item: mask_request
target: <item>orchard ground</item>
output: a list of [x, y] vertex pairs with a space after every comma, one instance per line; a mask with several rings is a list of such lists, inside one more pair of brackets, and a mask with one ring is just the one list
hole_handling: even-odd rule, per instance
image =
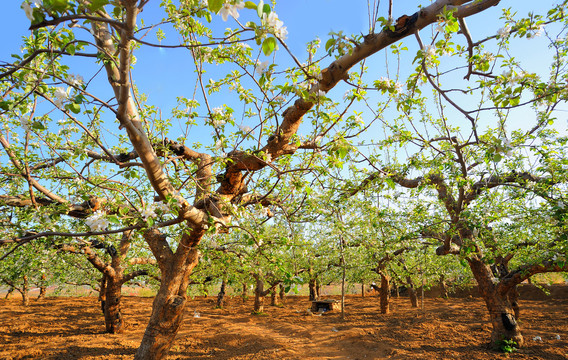
[[[527, 346], [511, 354], [499, 353], [487, 347], [491, 327], [486, 309], [481, 299], [467, 295], [462, 298], [445, 299], [427, 296], [424, 301], [424, 310], [411, 308], [407, 297], [393, 298], [390, 315], [380, 315], [378, 298], [369, 293], [364, 299], [359, 295], [349, 295], [346, 300], [346, 319], [342, 322], [339, 312], [334, 311], [320, 316], [310, 315], [306, 310], [310, 304], [306, 296], [288, 296], [281, 306], [265, 306], [265, 314], [252, 316], [252, 297], [244, 305], [239, 297], [230, 297], [223, 309], [215, 309], [216, 300], [214, 296], [193, 298], [189, 302], [184, 323], [167, 359], [568, 359], [568, 299], [565, 295], [568, 290], [564, 287], [547, 299], [536, 289], [522, 292], [521, 311], [521, 323]], [[39, 301], [33, 300], [28, 308], [20, 306], [20, 297], [13, 295], [7, 300], [0, 300], [0, 359], [131, 359], [140, 343], [150, 313], [152, 297], [124, 296], [123, 310], [128, 326], [125, 333], [117, 335], [105, 334], [103, 317], [96, 296], [60, 297], [51, 296]]]

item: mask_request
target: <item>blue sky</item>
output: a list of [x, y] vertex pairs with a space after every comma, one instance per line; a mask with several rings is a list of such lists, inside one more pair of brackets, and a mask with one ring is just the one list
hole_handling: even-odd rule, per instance
[[[330, 31], [342, 31], [346, 34], [367, 34], [369, 26], [367, 11], [367, 1], [360, 0], [348, 2], [341, 0], [283, 0], [277, 4], [275, 10], [289, 31], [287, 43], [292, 51], [302, 62], [305, 58], [305, 44], [318, 36], [322, 41], [322, 49]], [[176, 96], [191, 97], [195, 81], [193, 63], [187, 50], [181, 50], [144, 47], [135, 53], [138, 61], [133, 70], [134, 80], [140, 91], [149, 97], [149, 103], [157, 106], [162, 109], [164, 117], [168, 117], [170, 109], [176, 105]], [[4, 1], [3, 7], [4, 21], [0, 25], [0, 30], [3, 35], [0, 51], [0, 61], [9, 60], [12, 53], [18, 53], [22, 36], [28, 34], [29, 22], [20, 6], [22, 1], [16, 0]], [[531, 7], [537, 12], [541, 12], [555, 1], [549, 0], [536, 2], [529, 0], [503, 0], [499, 6], [467, 20], [474, 38], [479, 39], [492, 34], [501, 26], [486, 23], [488, 19], [496, 19], [502, 6], [512, 6], [522, 14], [527, 13]], [[429, 1], [412, 2], [408, 1], [394, 1], [394, 18], [417, 11], [417, 4], [428, 5]], [[154, 23], [163, 17], [163, 13], [158, 7], [159, 1], [153, 0], [139, 16], [145, 19], [146, 24]], [[380, 53], [368, 59], [367, 64], [375, 67], [376, 78], [386, 75], [384, 54]], [[85, 69], [92, 68], [92, 59], [75, 59], [73, 73], [80, 73]], [[214, 16], [212, 26], [221, 31], [228, 26], [234, 26], [233, 19], [223, 22], [220, 16]], [[526, 55], [530, 62], [538, 64], [540, 51], [536, 42]], [[254, 10], [241, 10], [241, 22], [258, 19]], [[278, 54], [278, 63], [285, 66], [293, 63], [282, 48]], [[410, 36], [404, 42], [410, 49], [409, 54], [415, 54], [417, 47], [416, 40]], [[345, 90], [340, 86], [329, 94], [339, 100]], [[174, 34], [168, 34], [164, 44], [175, 44], [178, 39]], [[386, 16], [387, 1], [382, 2], [379, 16]], [[210, 75], [216, 75], [216, 65], [212, 65], [207, 68]], [[432, 30], [424, 29], [422, 37], [427, 40]], [[110, 93], [108, 86], [103, 80], [100, 86], [105, 87], [104, 91]], [[149, 35], [146, 41], [157, 42], [154, 35]], [[223, 98], [213, 97], [214, 101], [222, 102]], [[414, 66], [410, 65], [403, 70], [410, 71]], [[326, 59], [323, 65], [330, 63], [333, 59]], [[215, 102], [212, 107], [222, 105]], [[271, 60], [264, 58], [261, 54], [261, 60]]]

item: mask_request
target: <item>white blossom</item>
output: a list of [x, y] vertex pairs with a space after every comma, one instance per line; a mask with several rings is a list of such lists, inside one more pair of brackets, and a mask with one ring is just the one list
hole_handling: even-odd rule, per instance
[[436, 49], [434, 45], [426, 45], [423, 50], [425, 56], [428, 57], [432, 57], [436, 55]]
[[544, 31], [544, 25], [540, 25], [535, 29], [530, 29], [535, 32], [531, 32], [527, 33], [527, 38], [532, 38], [541, 36]]
[[170, 210], [170, 208], [168, 204], [161, 201], [159, 201], [155, 203], [154, 204], [155, 209], [160, 211], [165, 212]]
[[506, 25], [505, 27], [499, 29], [497, 33], [497, 35], [501, 38], [503, 38], [509, 35], [511, 31], [511, 29], [510, 25]]
[[285, 98], [281, 95], [276, 96], [273, 100], [273, 101], [278, 102], [284, 102], [285, 100]]
[[264, 13], [262, 19], [263, 23], [268, 27], [271, 28], [275, 36], [283, 40], [287, 38], [288, 34], [287, 28], [283, 25], [284, 23], [280, 20], [275, 12], [272, 12], [269, 14]]
[[199, 2], [199, 6], [202, 7], [206, 7], [204, 8], [208, 7], [208, 0], [200, 0]]
[[19, 117], [19, 122], [20, 120], [21, 126], [25, 129], [23, 130], [28, 131], [30, 130], [29, 125], [29, 120], [23, 117]]
[[219, 10], [219, 15], [221, 15], [223, 19], [223, 21], [227, 21], [229, 15], [238, 20], [239, 16], [238, 10], [240, 10], [244, 8], [245, 5], [243, 1], [240, 2], [236, 4], [230, 4], [226, 3], [222, 5], [224, 6]]
[[157, 215], [153, 206], [151, 205], [149, 205], [140, 212], [145, 221], [149, 219], [150, 218], [156, 218], [157, 216]]
[[218, 150], [222, 148], [223, 143], [221, 139], [217, 140], [215, 144], [215, 148]]
[[563, 201], [561, 200], [560, 199], [557, 203], [558, 208], [563, 209], [565, 208], [565, 205]]
[[326, 92], [321, 90], [318, 90], [317, 96], [320, 97], [324, 97], [326, 96]]
[[34, 19], [33, 14], [33, 10], [30, 4], [26, 2], [24, 3], [23, 3], [21, 7], [24, 11], [27, 18], [31, 21], [35, 20]]
[[76, 75], [70, 74], [67, 79], [70, 84], [76, 87], [77, 87], [81, 86], [84, 82], [84, 80], [82, 76], [80, 75]]
[[252, 128], [248, 126], [244, 125], [239, 125], [238, 127], [240, 131], [242, 131], [244, 133], [253, 133]]
[[396, 82], [394, 85], [394, 89], [397, 94], [398, 94], [402, 93], [403, 89], [403, 85], [399, 82]]
[[269, 66], [269, 62], [267, 61], [261, 62], [257, 60], [256, 62], [255, 69], [256, 72], [261, 75], [266, 72], [267, 67]]
[[445, 26], [444, 22], [438, 22], [437, 26], [435, 30], [437, 32], [444, 32], [444, 24]]
[[322, 74], [323, 73], [319, 72], [315, 74], [314, 73], [314, 77], [319, 81], [323, 80], [322, 79]]
[[65, 88], [61, 87], [57, 87], [55, 90], [54, 95], [56, 99], [54, 101], [57, 106], [62, 106], [63, 101], [64, 101], [68, 99], [68, 89], [66, 90]]
[[272, 160], [272, 155], [270, 153], [266, 153], [265, 156], [265, 162], [270, 163]]
[[109, 221], [105, 219], [105, 213], [100, 210], [98, 210], [90, 216], [85, 219], [85, 223], [91, 230], [92, 231], [104, 231], [110, 225]]

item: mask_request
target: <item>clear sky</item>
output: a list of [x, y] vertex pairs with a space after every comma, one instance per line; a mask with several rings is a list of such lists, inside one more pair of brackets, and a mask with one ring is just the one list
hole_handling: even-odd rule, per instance
[[[329, 31], [342, 31], [346, 34], [367, 34], [369, 27], [367, 1], [359, 0], [350, 1], [340, 0], [281, 0], [274, 9], [289, 31], [287, 42], [293, 53], [302, 61], [306, 58], [305, 44], [318, 36], [322, 41], [322, 48], [329, 36]], [[133, 70], [134, 80], [140, 91], [148, 95], [150, 103], [161, 108], [165, 117], [169, 116], [169, 112], [176, 104], [176, 96], [191, 97], [195, 83], [193, 63], [187, 50], [150, 48], [144, 47], [135, 53], [138, 60]], [[0, 61], [10, 61], [10, 54], [18, 53], [22, 36], [28, 34], [29, 21], [21, 8], [21, 0], [4, 0], [2, 6], [3, 20], [0, 24], [0, 32], [2, 36], [2, 46], [0, 50]], [[512, 6], [523, 15], [531, 9], [537, 12], [542, 12], [554, 1], [550, 0], [539, 1], [525, 0], [503, 0], [500, 5], [482, 14], [467, 19], [474, 38], [478, 39], [493, 34], [500, 26], [487, 23], [488, 19], [496, 19], [502, 6]], [[140, 15], [147, 25], [160, 20], [164, 15], [159, 6], [159, 0], [152, 0]], [[417, 4], [427, 6], [430, 2], [426, 0], [413, 2], [406, 1], [394, 1], [394, 17], [413, 13], [418, 10]], [[368, 65], [378, 64], [376, 78], [384, 76], [384, 55], [378, 53], [368, 60]], [[221, 30], [228, 26], [235, 26], [231, 18], [225, 24], [219, 16], [213, 16], [213, 27]], [[72, 74], [81, 72], [84, 66], [92, 66], [92, 59], [77, 59], [76, 68], [71, 70]], [[531, 62], [538, 65], [539, 53], [535, 41], [534, 48], [528, 49], [527, 56]], [[291, 58], [281, 49], [278, 54], [277, 63], [291, 66]], [[245, 22], [249, 19], [256, 19], [255, 11], [243, 9], [239, 20]], [[409, 53], [415, 54], [417, 47], [416, 40], [409, 38], [404, 42], [410, 49]], [[167, 34], [164, 44], [175, 44], [178, 39], [175, 34]], [[338, 99], [342, 98], [344, 90], [335, 89], [330, 95]], [[387, 1], [382, 1], [379, 16], [386, 16]], [[152, 33], [145, 39], [151, 42], [158, 42]], [[207, 70], [212, 75], [216, 74], [215, 66], [211, 65]], [[424, 38], [428, 38], [432, 30], [424, 29]], [[109, 91], [108, 85], [100, 84], [106, 87], [105, 91]], [[265, 58], [261, 54], [261, 60], [272, 60]], [[214, 101], [224, 100], [213, 97]], [[329, 64], [333, 59], [325, 59]], [[215, 102], [212, 107], [221, 105]], [[410, 71], [412, 65], [405, 70]]]

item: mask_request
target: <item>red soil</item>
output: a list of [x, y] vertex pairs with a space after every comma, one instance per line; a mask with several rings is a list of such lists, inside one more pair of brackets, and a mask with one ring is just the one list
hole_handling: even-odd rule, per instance
[[[335, 311], [319, 316], [311, 316], [306, 311], [310, 304], [305, 297], [288, 297], [283, 307], [265, 306], [265, 315], [251, 315], [252, 300], [243, 305], [239, 298], [229, 299], [224, 309], [215, 309], [215, 298], [197, 298], [189, 301], [185, 321], [167, 359], [475, 359], [568, 359], [568, 300], [521, 300], [521, 325], [527, 346], [511, 354], [498, 353], [486, 346], [492, 329], [484, 305], [480, 299], [425, 299], [425, 311], [410, 308], [408, 298], [393, 299], [391, 314], [379, 315], [378, 298], [368, 296], [364, 298], [349, 296], [346, 303], [346, 319], [342, 322], [339, 312]], [[118, 335], [104, 334], [104, 322], [97, 299], [92, 297], [70, 298], [51, 297], [41, 301], [32, 300], [30, 307], [21, 307], [19, 299], [0, 300], [0, 359], [131, 359], [142, 337], [151, 307], [152, 298], [124, 297], [123, 312], [128, 324], [126, 332]], [[533, 340], [538, 335], [543, 341]]]

